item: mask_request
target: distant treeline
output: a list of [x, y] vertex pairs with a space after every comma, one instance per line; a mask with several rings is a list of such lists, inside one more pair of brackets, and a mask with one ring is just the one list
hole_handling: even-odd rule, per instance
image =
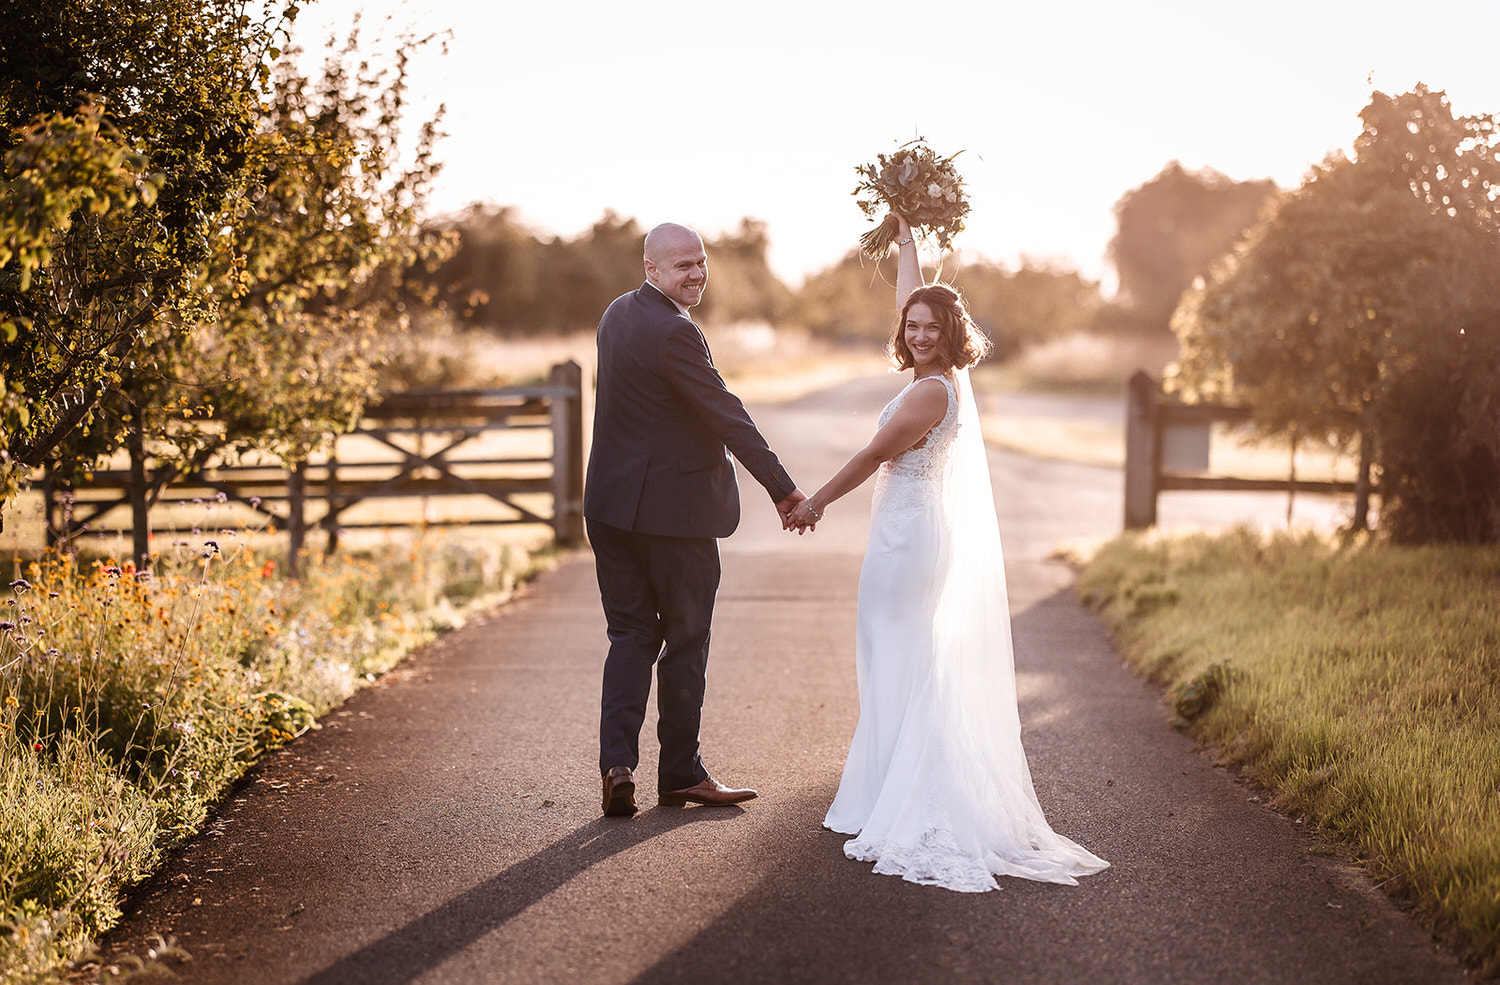
[[[995, 342], [1001, 357], [1038, 342], [1080, 332], [1168, 333], [1171, 314], [1182, 292], [1242, 238], [1277, 190], [1270, 181], [1235, 182], [1213, 171], [1188, 172], [1175, 162], [1117, 204], [1118, 231], [1110, 249], [1121, 287], [1115, 299], [1104, 299], [1098, 284], [1063, 264], [1027, 260], [1016, 269], [965, 254], [944, 256], [937, 274], [962, 289], [977, 322]], [[438, 225], [456, 236], [456, 252], [429, 277], [442, 306], [463, 325], [508, 336], [563, 333], [593, 328], [607, 303], [642, 280], [641, 248], [646, 229], [635, 219], [608, 212], [576, 238], [544, 236], [522, 224], [513, 206], [476, 205]], [[783, 282], [768, 265], [769, 234], [764, 222], [746, 217], [735, 231], [706, 239], [712, 285], [697, 315], [708, 326], [749, 321], [799, 327], [818, 335], [839, 338], [884, 338], [893, 326], [889, 293], [871, 285], [894, 284], [894, 260], [877, 263], [862, 259], [855, 250], [795, 288]]]

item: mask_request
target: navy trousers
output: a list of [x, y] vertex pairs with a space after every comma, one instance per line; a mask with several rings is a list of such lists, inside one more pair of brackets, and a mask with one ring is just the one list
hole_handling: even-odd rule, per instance
[[721, 568], [716, 538], [671, 537], [636, 533], [588, 520], [587, 531], [595, 556], [597, 577], [607, 624], [609, 647], [604, 666], [600, 726], [600, 774], [619, 764], [636, 769], [639, 762], [639, 734], [644, 723], [654, 667], [657, 681], [659, 749], [658, 790], [676, 790], [694, 786], [708, 776], [699, 753], [699, 735], [712, 617]]

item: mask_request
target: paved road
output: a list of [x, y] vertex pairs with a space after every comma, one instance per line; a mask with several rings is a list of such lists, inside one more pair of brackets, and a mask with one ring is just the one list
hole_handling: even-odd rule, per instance
[[[598, 817], [595, 727], [603, 627], [587, 554], [570, 557], [521, 600], [442, 639], [328, 717], [323, 727], [273, 757], [139, 896], [116, 941], [170, 933], [194, 956], [181, 977], [202, 985], [405, 985], [409, 983], [952, 983], [1448, 983], [1468, 980], [1458, 964], [1357, 872], [1314, 850], [1313, 841], [1166, 726], [1159, 695], [1124, 670], [1096, 621], [1072, 600], [1070, 570], [1048, 557], [1056, 540], [1105, 535], [1119, 528], [1119, 473], [998, 454], [992, 459], [1007, 546], [1025, 739], [1040, 799], [1055, 827], [1114, 863], [1073, 889], [1006, 879], [1000, 891], [972, 896], [908, 884], [841, 857], [841, 837], [820, 829], [857, 713], [851, 651], [856, 587], [869, 495], [838, 503], [814, 536], [783, 535], [759, 490], [748, 490], [745, 528], [727, 543], [704, 732], [705, 760], [723, 780], [758, 786], [762, 796], [740, 809], [649, 808], [630, 821]], [[885, 377], [756, 414], [795, 475], [810, 488], [867, 438], [874, 412], [899, 382]], [[1202, 498], [1162, 505], [1166, 524], [1279, 517], [1285, 502]], [[643, 736], [643, 786], [651, 787], [655, 747]]]

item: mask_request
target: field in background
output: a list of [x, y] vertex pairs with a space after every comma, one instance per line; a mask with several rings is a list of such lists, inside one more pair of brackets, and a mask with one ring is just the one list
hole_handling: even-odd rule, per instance
[[[987, 439], [995, 445], [1026, 454], [1115, 467], [1123, 466], [1125, 453], [1124, 426], [1127, 379], [1140, 369], [1160, 380], [1163, 368], [1176, 357], [1175, 341], [1168, 339], [1134, 339], [1075, 334], [1028, 350], [1002, 365], [982, 365], [973, 372]], [[1210, 457], [1213, 474], [1250, 478], [1286, 478], [1294, 467], [1288, 443], [1258, 439], [1244, 426], [1220, 424], [1213, 427]], [[1353, 481], [1356, 463], [1322, 443], [1304, 442], [1297, 452], [1295, 469], [1298, 479]]]
[[[1037, 346], [1002, 364], [982, 363], [973, 373], [987, 439], [996, 446], [1031, 455], [1115, 467], [1124, 465], [1125, 380], [1139, 368], [1157, 377], [1175, 354], [1173, 341], [1121, 339], [1079, 335]], [[844, 344], [760, 324], [745, 324], [709, 331], [715, 361], [733, 390], [749, 404], [786, 402], [850, 379], [888, 372], [879, 346], [867, 341]], [[421, 360], [449, 367], [450, 386], [458, 387], [515, 385], [543, 380], [553, 365], [570, 359], [582, 365], [585, 384], [585, 444], [588, 438], [596, 354], [592, 331], [562, 337], [501, 339], [490, 336], [440, 336], [421, 341]], [[348, 521], [391, 522], [396, 529], [350, 530], [343, 537], [349, 545], [367, 546], [391, 537], [421, 537], [425, 527], [445, 520], [502, 517], [506, 511], [481, 497], [453, 497], [425, 500], [373, 500], [350, 510]], [[1254, 440], [1243, 426], [1215, 426], [1210, 467], [1215, 474], [1254, 478], [1285, 478], [1293, 467], [1286, 443]], [[177, 537], [212, 527], [257, 528], [264, 522], [246, 508], [227, 503], [206, 518], [201, 502], [160, 505], [153, 515]], [[27, 493], [6, 511], [0, 551], [32, 553], [43, 543], [40, 496]], [[1306, 444], [1297, 452], [1296, 475], [1305, 480], [1353, 480], [1354, 462], [1329, 448]], [[547, 437], [534, 431], [495, 435], [465, 448], [468, 455], [546, 453]], [[473, 527], [485, 539], [532, 549], [547, 541], [549, 528], [533, 524]], [[101, 550], [129, 554], [129, 539], [123, 531], [95, 542]], [[119, 509], [106, 518], [106, 525], [124, 526], [125, 513]], [[551, 508], [544, 495], [526, 504], [540, 512]]]

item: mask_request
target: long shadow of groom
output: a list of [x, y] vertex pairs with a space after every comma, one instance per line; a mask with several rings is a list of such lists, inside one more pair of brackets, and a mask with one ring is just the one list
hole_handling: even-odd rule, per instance
[[344, 985], [354, 981], [366, 985], [399, 985], [416, 979], [518, 915], [589, 868], [650, 839], [688, 824], [732, 820], [745, 813], [739, 807], [710, 809], [657, 808], [646, 811], [628, 822], [599, 817], [536, 853], [321, 970], [303, 979], [300, 985]]

